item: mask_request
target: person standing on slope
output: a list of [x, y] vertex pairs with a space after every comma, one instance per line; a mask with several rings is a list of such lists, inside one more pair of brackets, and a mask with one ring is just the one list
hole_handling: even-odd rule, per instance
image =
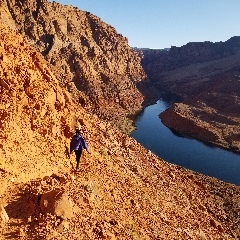
[[76, 132], [74, 136], [72, 137], [70, 145], [70, 155], [74, 150], [76, 157], [76, 161], [77, 163], [76, 168], [77, 172], [79, 169], [79, 165], [82, 152], [83, 149], [87, 150], [88, 153], [88, 147], [84, 138], [80, 133], [80, 130], [78, 129], [76, 129]]

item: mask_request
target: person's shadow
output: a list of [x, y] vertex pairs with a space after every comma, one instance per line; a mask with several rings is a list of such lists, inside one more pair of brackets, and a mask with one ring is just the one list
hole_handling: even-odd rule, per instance
[[[67, 145], [65, 145], [65, 155], [66, 155], [68, 159], [70, 159], [70, 155], [69, 148], [68, 149]], [[76, 169], [75, 168], [75, 167], [73, 163], [71, 161], [70, 163], [72, 167], [72, 169]], [[75, 170], [71, 170], [73, 171]]]
[[65, 154], [70, 160], [70, 153], [68, 148], [66, 144], [65, 146]]

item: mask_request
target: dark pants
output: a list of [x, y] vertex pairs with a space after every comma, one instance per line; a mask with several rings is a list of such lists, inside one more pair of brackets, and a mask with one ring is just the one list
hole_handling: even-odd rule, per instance
[[77, 161], [76, 169], [79, 169], [79, 165], [82, 152], [82, 148], [81, 150], [74, 150], [76, 157], [76, 163]]

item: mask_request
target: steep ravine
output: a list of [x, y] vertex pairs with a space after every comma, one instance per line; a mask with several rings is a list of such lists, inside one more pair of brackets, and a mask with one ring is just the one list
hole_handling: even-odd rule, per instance
[[[59, 83], [41, 54], [28, 44], [20, 34], [7, 27], [1, 21], [0, 28], [0, 179], [0, 239], [21, 239], [25, 240], [46, 239], [113, 239], [144, 239], [238, 239], [240, 235], [240, 221], [239, 217], [240, 205], [240, 187], [225, 183], [213, 178], [207, 177], [168, 163], [158, 158], [131, 138], [112, 127], [109, 123], [103, 121], [83, 109]], [[74, 156], [68, 157], [67, 150], [70, 138], [74, 132], [76, 126], [80, 127], [89, 145], [90, 154], [84, 152], [81, 163], [81, 170], [78, 174], [73, 171], [75, 164]]]

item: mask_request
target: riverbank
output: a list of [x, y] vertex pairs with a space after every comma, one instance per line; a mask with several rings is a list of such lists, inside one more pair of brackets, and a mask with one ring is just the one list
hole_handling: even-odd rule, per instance
[[158, 116], [160, 112], [164, 111], [170, 107], [171, 103], [161, 100], [158, 101], [158, 102], [144, 109], [144, 110], [135, 123], [137, 128], [131, 135], [134, 138], [146, 148], [150, 150], [164, 160], [209, 176], [215, 177], [224, 181], [240, 185], [240, 178], [239, 174], [240, 168], [240, 155], [226, 150], [211, 146], [195, 139], [174, 134], [170, 129], [163, 124]]
[[239, 118], [237, 117], [223, 115], [218, 113], [215, 109], [208, 107], [204, 103], [191, 104], [191, 105], [184, 103], [175, 103], [168, 109], [160, 114], [159, 115], [160, 118], [165, 125], [176, 132], [186, 136], [189, 136], [212, 145], [220, 147], [230, 151], [240, 153], [240, 137]]

